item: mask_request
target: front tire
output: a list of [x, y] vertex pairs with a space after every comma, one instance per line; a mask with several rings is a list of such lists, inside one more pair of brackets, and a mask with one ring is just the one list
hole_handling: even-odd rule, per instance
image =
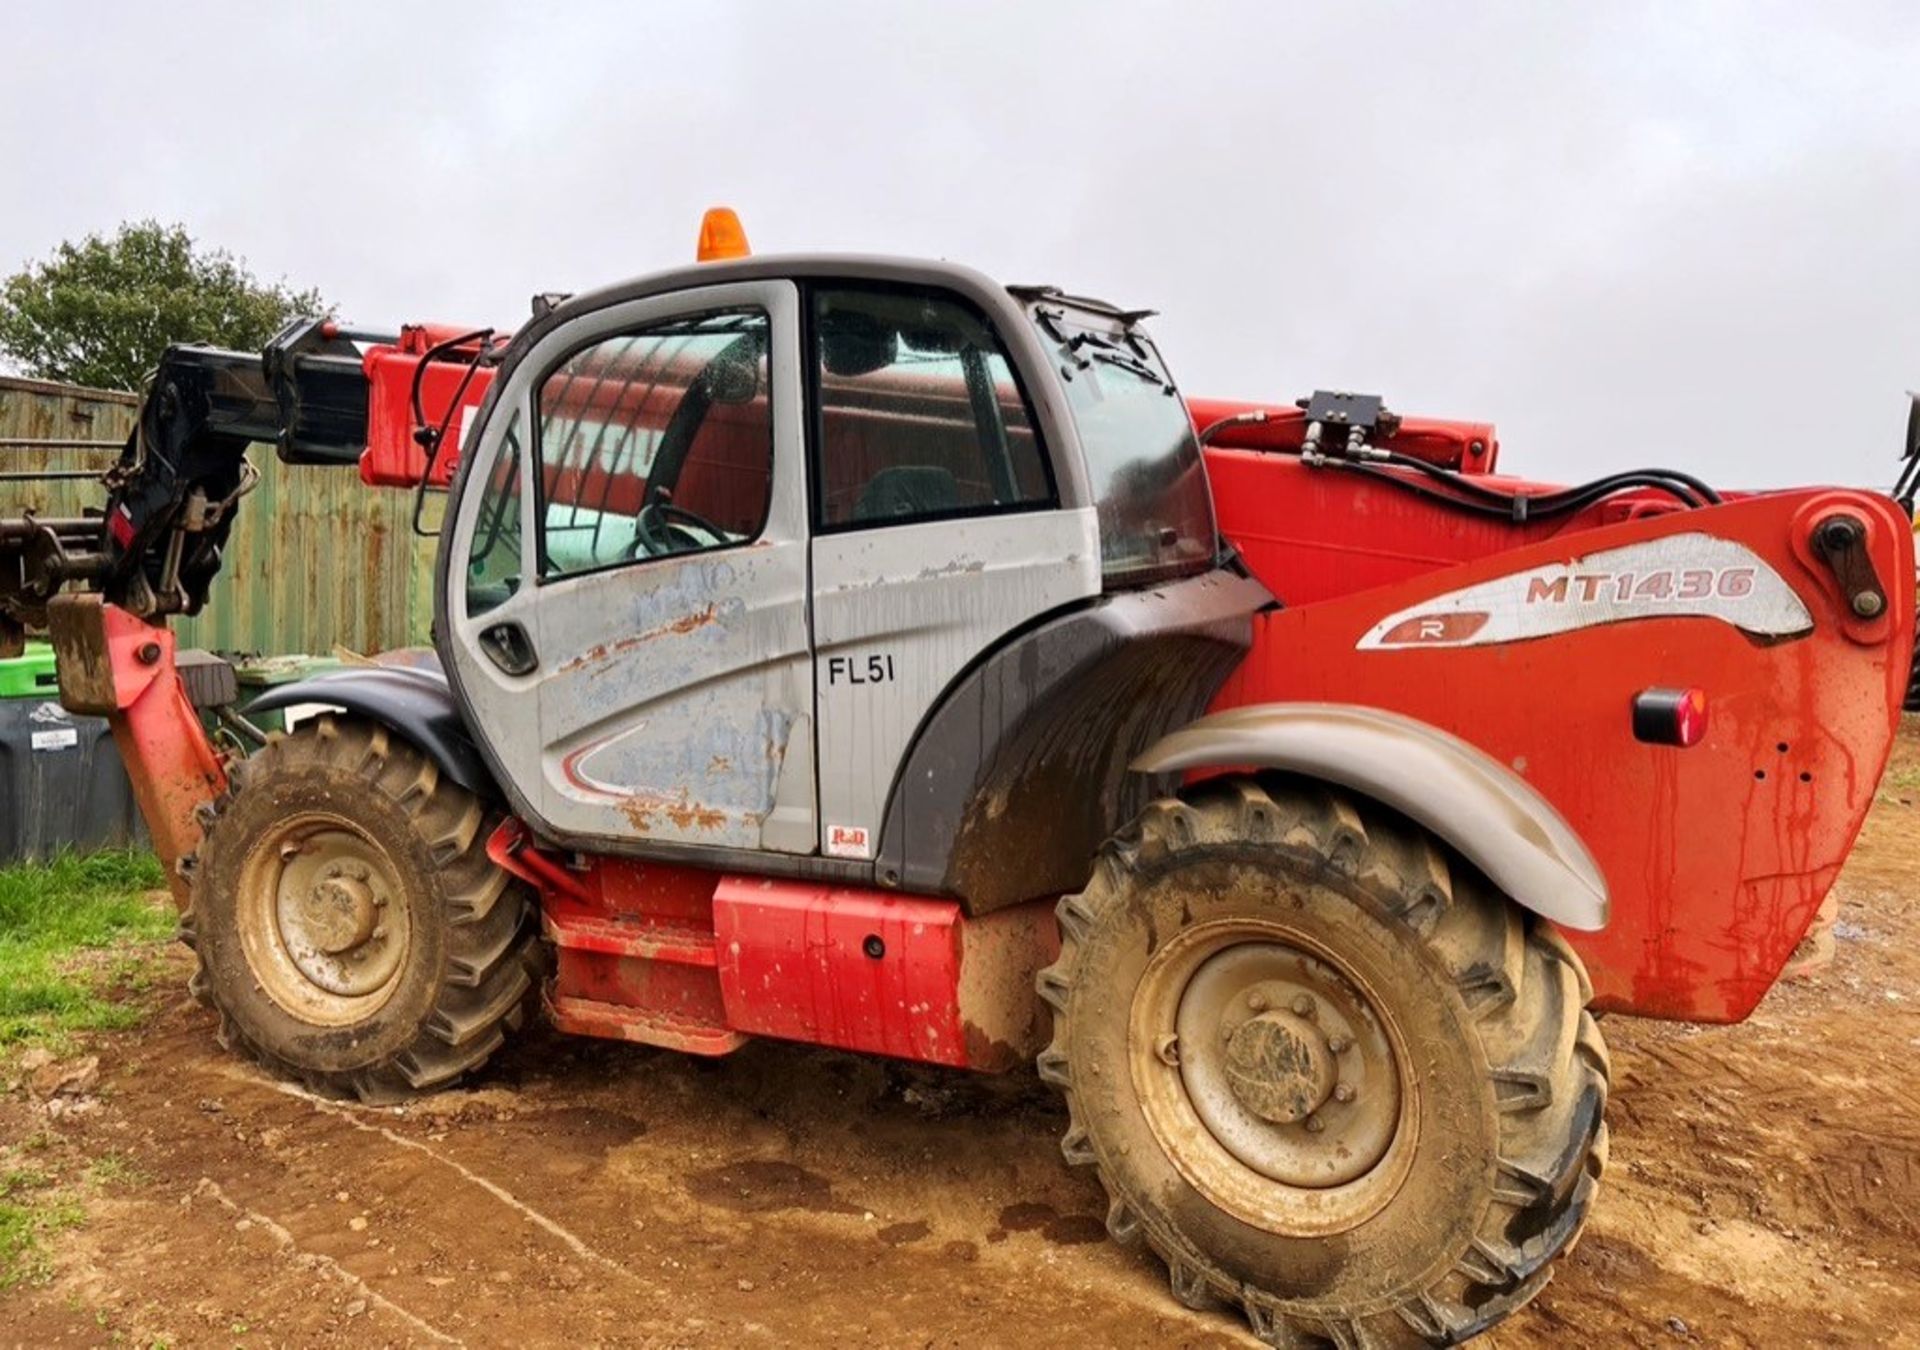
[[372, 721], [324, 716], [290, 736], [275, 738], [237, 769], [232, 791], [215, 804], [192, 869], [191, 902], [182, 922], [182, 938], [199, 956], [193, 991], [219, 1011], [221, 1043], [317, 1090], [381, 1103], [432, 1090], [479, 1066], [526, 1019], [537, 982], [537, 938], [525, 889], [492, 863], [484, 848], [498, 815], [472, 793], [442, 777], [431, 760]]
[[1409, 1345], [1458, 1343], [1537, 1294], [1585, 1222], [1606, 1157], [1607, 1051], [1585, 1003], [1592, 993], [1577, 957], [1550, 926], [1529, 916], [1404, 818], [1307, 782], [1216, 779], [1181, 800], [1160, 800], [1102, 853], [1086, 891], [1061, 901], [1062, 956], [1038, 980], [1056, 1020], [1039, 1072], [1064, 1092], [1072, 1119], [1063, 1146], [1069, 1162], [1094, 1166], [1109, 1195], [1108, 1231], [1122, 1243], [1143, 1240], [1166, 1262], [1175, 1295], [1190, 1306], [1237, 1305], [1268, 1344]]

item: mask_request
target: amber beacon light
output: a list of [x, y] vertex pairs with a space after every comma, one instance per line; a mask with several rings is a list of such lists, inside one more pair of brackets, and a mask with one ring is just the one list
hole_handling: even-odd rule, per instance
[[748, 257], [751, 252], [745, 231], [735, 211], [727, 207], [712, 207], [705, 212], [702, 219], [697, 246], [697, 262], [707, 262]]

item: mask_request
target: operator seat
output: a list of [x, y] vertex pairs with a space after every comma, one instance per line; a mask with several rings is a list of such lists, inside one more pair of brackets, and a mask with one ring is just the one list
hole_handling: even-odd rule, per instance
[[898, 517], [918, 517], [955, 510], [961, 505], [959, 486], [952, 472], [941, 466], [899, 465], [882, 469], [869, 480], [856, 503], [852, 518], [857, 522], [880, 521]]

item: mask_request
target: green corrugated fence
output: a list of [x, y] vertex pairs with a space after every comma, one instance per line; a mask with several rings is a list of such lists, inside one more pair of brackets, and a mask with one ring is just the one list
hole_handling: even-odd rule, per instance
[[[411, 493], [365, 487], [352, 467], [287, 466], [264, 444], [250, 453], [261, 474], [261, 485], [241, 503], [223, 567], [203, 613], [175, 623], [183, 645], [233, 653], [330, 653], [336, 646], [364, 654], [427, 642], [432, 603], [433, 540], [421, 540], [411, 533]], [[0, 376], [0, 470], [105, 469], [117, 449], [48, 446], [49, 442], [102, 441], [117, 447], [130, 433], [138, 407], [133, 395]], [[105, 503], [97, 482], [78, 480], [43, 483], [0, 482], [0, 515], [31, 507], [46, 515], [72, 516]], [[8, 445], [28, 439], [35, 446]]]

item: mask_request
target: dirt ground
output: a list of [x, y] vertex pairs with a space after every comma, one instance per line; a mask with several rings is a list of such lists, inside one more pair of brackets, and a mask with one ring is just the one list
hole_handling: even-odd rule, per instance
[[[1030, 1074], [993, 1081], [766, 1043], [715, 1063], [642, 1048], [532, 1036], [502, 1057], [477, 1084], [398, 1111], [309, 1100], [216, 1049], [211, 1018], [167, 983], [143, 1028], [98, 1039], [102, 1079], [79, 1111], [53, 1113], [24, 1090], [0, 1098], [0, 1143], [51, 1175], [82, 1177], [83, 1223], [48, 1236], [43, 1277], [0, 1294], [0, 1343], [290, 1346], [569, 1343], [629, 1346], [1222, 1346], [1248, 1343], [1236, 1321], [1187, 1313], [1169, 1299], [1159, 1267], [1105, 1242], [1096, 1185], [1060, 1162], [1061, 1110]], [[1608, 1020], [1615, 1067], [1612, 1167], [1591, 1229], [1541, 1299], [1482, 1342], [1491, 1346], [1920, 1344], [1920, 728], [1910, 727], [1859, 849], [1844, 874], [1836, 962], [1808, 981], [1779, 987], [1746, 1025], [1715, 1029]]]

